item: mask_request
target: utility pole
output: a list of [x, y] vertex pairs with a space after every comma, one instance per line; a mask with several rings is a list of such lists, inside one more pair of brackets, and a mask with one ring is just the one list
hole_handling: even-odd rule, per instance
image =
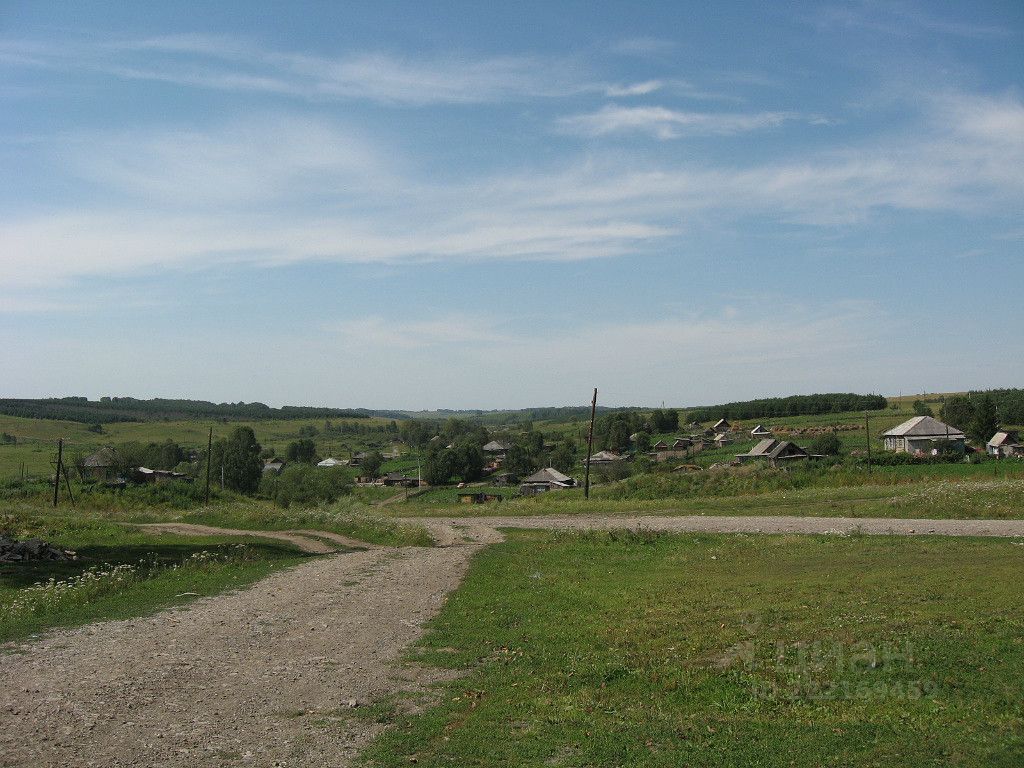
[[54, 482], [53, 507], [57, 507], [58, 503], [59, 484], [61, 476], [62, 466], [63, 438], [58, 439], [58, 452], [55, 478]]
[[74, 506], [75, 502], [72, 492], [66, 466], [63, 469], [63, 474], [68, 495], [73, 506]]
[[209, 506], [210, 496], [210, 480], [212, 457], [212, 427], [209, 427], [207, 461], [206, 476], [205, 491], [205, 504]]
[[867, 451], [867, 464], [868, 474], [871, 474], [871, 448], [870, 435], [869, 416], [868, 412], [865, 412], [866, 443]]
[[594, 388], [593, 394], [591, 415], [587, 445], [587, 454], [585, 472], [585, 486], [584, 490], [586, 499], [589, 499], [591, 455], [592, 453], [594, 425], [596, 412], [597, 388]]

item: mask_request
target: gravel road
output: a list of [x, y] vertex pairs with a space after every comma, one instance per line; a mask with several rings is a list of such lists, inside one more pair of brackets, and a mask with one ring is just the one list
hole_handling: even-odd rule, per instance
[[844, 534], [856, 532], [881, 535], [930, 535], [1024, 537], [1024, 520], [970, 520], [768, 516], [609, 516], [569, 515], [559, 516], [408, 518], [404, 522], [425, 524], [437, 537], [454, 526], [468, 531], [478, 531], [500, 527], [513, 528], [567, 530], [604, 530], [630, 528], [674, 532]]
[[437, 612], [448, 593], [458, 585], [479, 543], [442, 548], [372, 549], [324, 557], [274, 575], [244, 590], [206, 599], [149, 617], [101, 623], [55, 633], [0, 657], [0, 766], [343, 766], [380, 731], [372, 719], [354, 718], [350, 703], [363, 704], [395, 691], [420, 690], [440, 674], [397, 664], [401, 654], [422, 633], [422, 624]]
[[[361, 545], [362, 549], [323, 557], [271, 576], [247, 589], [201, 600], [145, 618], [107, 622], [55, 632], [0, 656], [0, 766], [169, 766], [345, 766], [382, 728], [370, 718], [353, 717], [353, 707], [399, 691], [422, 691], [442, 673], [399, 664], [403, 651], [421, 635], [423, 623], [435, 614], [466, 572], [470, 559], [482, 546], [502, 539], [497, 527], [573, 530], [641, 527], [649, 530], [767, 533], [847, 533], [973, 536], [1024, 536], [1024, 521], [863, 519], [796, 517], [618, 517], [569, 516], [563, 517], [475, 517], [408, 520], [428, 526], [440, 547], [398, 549]], [[151, 527], [180, 533], [258, 536], [289, 541], [311, 552], [329, 552], [335, 545], [352, 546], [352, 539], [318, 531], [258, 532], [173, 524]]]

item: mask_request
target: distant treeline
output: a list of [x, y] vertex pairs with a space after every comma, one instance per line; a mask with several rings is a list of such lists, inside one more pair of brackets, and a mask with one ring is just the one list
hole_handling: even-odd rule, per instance
[[776, 398], [766, 398], [691, 409], [687, 411], [686, 417], [689, 421], [704, 422], [722, 418], [731, 419], [745, 419], [807, 415], [817, 415], [852, 411], [879, 410], [887, 407], [887, 399], [879, 395], [861, 395], [850, 393], [827, 393], [825, 394], [801, 395]]
[[1001, 425], [1024, 425], [1024, 389], [1014, 388], [1012, 389], [998, 389], [983, 391], [973, 391], [969, 393], [972, 398], [982, 394], [988, 394], [995, 406], [997, 417]]
[[[537, 421], [545, 421], [568, 422], [589, 420], [590, 406], [552, 406], [510, 410], [462, 410], [440, 409], [436, 411], [409, 413], [412, 417], [419, 418], [446, 419], [451, 418], [470, 419], [478, 423], [498, 426], [520, 424]], [[640, 410], [636, 408], [611, 408], [598, 405], [596, 413], [605, 413], [616, 411]]]
[[103, 397], [93, 402], [82, 396], [45, 399], [0, 399], [0, 414], [30, 418], [66, 420], [90, 424], [163, 420], [216, 419], [247, 420], [285, 420], [319, 418], [355, 418], [362, 419], [378, 416], [395, 419], [408, 418], [402, 412], [296, 406], [273, 408], [262, 403], [215, 403], [204, 401], [156, 398], [144, 400], [128, 397]]

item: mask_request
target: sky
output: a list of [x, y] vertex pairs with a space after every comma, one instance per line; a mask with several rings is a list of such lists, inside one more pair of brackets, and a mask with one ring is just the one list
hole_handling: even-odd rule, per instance
[[699, 405], [756, 397], [831, 391], [901, 394], [1024, 385], [1024, 3], [965, 3], [401, 2], [0, 3], [0, 397], [124, 395], [366, 408], [511, 408], [588, 403], [594, 386], [603, 405]]

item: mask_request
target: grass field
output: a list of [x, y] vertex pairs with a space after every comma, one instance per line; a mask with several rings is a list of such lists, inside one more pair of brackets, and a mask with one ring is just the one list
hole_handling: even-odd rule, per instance
[[418, 662], [467, 671], [415, 715], [401, 699], [358, 713], [393, 725], [365, 756], [371, 766], [500, 766], [1019, 766], [1024, 760], [1024, 598], [1018, 586], [1024, 574], [1022, 542], [858, 537], [566, 535], [515, 531], [508, 541], [477, 556], [463, 587], [451, 597], [415, 655]]
[[5, 527], [19, 537], [37, 536], [62, 547], [75, 550], [78, 560], [0, 564], [0, 642], [18, 639], [58, 626], [72, 626], [99, 620], [137, 616], [257, 581], [278, 569], [297, 564], [307, 556], [288, 545], [257, 540], [217, 537], [191, 537], [146, 533], [111, 521], [52, 515], [6, 515]]

